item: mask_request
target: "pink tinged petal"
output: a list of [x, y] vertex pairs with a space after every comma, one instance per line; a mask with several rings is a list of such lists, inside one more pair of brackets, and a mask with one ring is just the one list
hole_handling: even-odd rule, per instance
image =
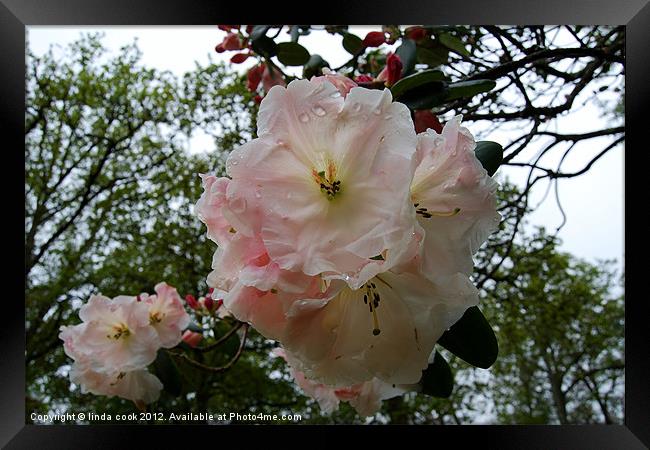
[[349, 78], [345, 76], [337, 74], [333, 72], [329, 72], [327, 68], [322, 69], [326, 73], [322, 76], [312, 77], [311, 82], [315, 81], [321, 83], [328, 82], [335, 86], [335, 87], [344, 98], [345, 98], [351, 89], [358, 86], [356, 82]]
[[208, 175], [200, 174], [203, 183], [204, 191], [202, 195], [195, 206], [195, 213], [207, 226], [209, 238], [219, 245], [223, 245], [229, 241], [233, 236], [232, 232], [233, 228], [224, 215], [223, 207], [226, 203], [226, 192], [230, 180], [224, 177], [218, 178], [212, 175]]
[[121, 377], [117, 376], [113, 382], [111, 390], [112, 394], [135, 402], [152, 403], [158, 399], [163, 386], [159, 379], [154, 375], [142, 369], [133, 371], [127, 372]]
[[[423, 270], [433, 277], [446, 276], [458, 272], [470, 275], [474, 266], [472, 256], [485, 241], [491, 233], [497, 230], [501, 217], [496, 210], [496, 198], [495, 194], [498, 184], [488, 175], [474, 155], [475, 142], [468, 130], [460, 126], [460, 117], [455, 117], [446, 124], [440, 136], [433, 129], [419, 135], [417, 158], [419, 162], [411, 188], [413, 202], [418, 204], [418, 208], [425, 208], [434, 215], [430, 218], [418, 213], [418, 220], [426, 233], [423, 256]], [[444, 216], [457, 210], [456, 215]]]
[[163, 282], [156, 285], [157, 298], [155, 302], [150, 304], [148, 312], [149, 316], [149, 323], [157, 333], [160, 341], [159, 345], [165, 348], [169, 348], [173, 347], [179, 343], [181, 339], [183, 330], [188, 326], [190, 319], [184, 308], [183, 303], [176, 289]]
[[240, 321], [251, 323], [255, 328], [259, 332], [269, 339], [278, 339], [282, 336], [286, 323], [286, 319], [282, 303], [276, 294], [261, 291], [255, 288], [237, 284], [224, 298], [224, 306]]
[[402, 395], [407, 391], [399, 386], [393, 387], [393, 385], [374, 378], [373, 380], [363, 383], [359, 394], [349, 400], [349, 403], [353, 406], [360, 416], [364, 417], [373, 416], [380, 410], [383, 400]]

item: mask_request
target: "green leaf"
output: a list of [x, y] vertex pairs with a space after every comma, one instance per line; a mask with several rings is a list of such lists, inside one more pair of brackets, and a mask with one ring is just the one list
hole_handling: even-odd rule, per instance
[[459, 98], [470, 97], [481, 93], [490, 91], [496, 86], [496, 82], [493, 80], [473, 80], [469, 81], [466, 81], [449, 84], [448, 89], [448, 97], [444, 100], [453, 100]]
[[266, 35], [267, 31], [271, 28], [269, 25], [255, 25], [252, 30], [249, 37], [251, 41], [255, 41], [261, 37]]
[[400, 95], [396, 100], [404, 104], [412, 110], [429, 109], [436, 107], [443, 103], [447, 94], [445, 82], [433, 80], [412, 88]]
[[417, 61], [423, 64], [426, 64], [431, 67], [436, 67], [445, 64], [448, 60], [448, 49], [440, 45], [433, 45], [435, 46], [429, 47], [418, 46], [416, 51], [417, 55]]
[[417, 47], [415, 41], [411, 40], [412, 39], [403, 38], [400, 46], [396, 49], [395, 54], [399, 56], [403, 66], [402, 71], [402, 77], [409, 75], [414, 69], [417, 57]]
[[380, 254], [381, 255], [377, 255], [370, 258], [368, 259], [375, 260], [384, 260], [384, 257]]
[[431, 70], [425, 70], [401, 79], [391, 87], [391, 91], [394, 97], [397, 98], [401, 95], [410, 90], [433, 81], [444, 81], [446, 76], [439, 70]]
[[438, 38], [441, 44], [450, 49], [462, 55], [467, 56], [471, 56], [465, 47], [463, 42], [457, 37], [451, 34], [447, 33], [443, 33], [438, 36]]
[[467, 309], [463, 317], [448, 330], [446, 331], [438, 341], [438, 344], [445, 348], [455, 355], [472, 365], [481, 368], [487, 369], [495, 362], [498, 354], [498, 343], [495, 335], [491, 327], [481, 312], [478, 307], [474, 306]]
[[343, 35], [343, 39], [342, 44], [345, 50], [352, 55], [356, 55], [360, 53], [363, 49], [363, 43], [362, 39], [355, 35], [344, 31]]
[[277, 45], [274, 40], [266, 36], [262, 36], [252, 41], [251, 45], [253, 50], [260, 55], [271, 58], [277, 54]]
[[498, 143], [491, 141], [478, 141], [476, 144], [475, 153], [477, 158], [486, 170], [489, 176], [492, 176], [500, 166], [503, 160], [503, 147]]
[[182, 389], [182, 383], [180, 374], [177, 367], [168, 354], [166, 350], [162, 348], [158, 351], [156, 359], [153, 364], [157, 375], [163, 385], [165, 390], [174, 396], [180, 396]]
[[454, 381], [452, 371], [444, 357], [437, 351], [436, 351], [433, 363], [428, 366], [423, 372], [422, 378], [419, 383], [422, 388], [422, 393], [430, 396], [446, 398], [451, 395], [453, 388]]
[[299, 66], [308, 62], [310, 58], [309, 52], [300, 44], [293, 42], [285, 42], [277, 44], [277, 57], [280, 62], [287, 66]]
[[316, 54], [312, 54], [309, 59], [307, 63], [303, 66], [303, 78], [309, 79], [313, 76], [316, 76], [322, 74], [321, 68], [325, 67], [329, 67], [329, 63], [323, 59], [320, 55]]

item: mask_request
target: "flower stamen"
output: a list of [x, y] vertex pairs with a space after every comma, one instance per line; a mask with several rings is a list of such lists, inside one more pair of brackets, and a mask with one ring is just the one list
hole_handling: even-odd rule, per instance
[[457, 215], [461, 210], [460, 208], [456, 208], [451, 211], [431, 211], [424, 207], [418, 207], [420, 203], [415, 203], [414, 206], [416, 209], [416, 214], [420, 214], [423, 218], [442, 217], [451, 217]]
[[380, 302], [380, 296], [378, 292], [376, 292], [376, 285], [371, 282], [365, 284], [366, 293], [363, 295], [364, 300], [364, 304], [367, 304], [371, 313], [373, 317], [373, 325], [374, 327], [372, 332], [374, 336], [379, 335], [381, 331], [379, 325], [378, 318], [376, 312]]
[[127, 325], [122, 323], [119, 324], [112, 327], [115, 332], [114, 334], [109, 334], [108, 333], [107, 338], [114, 340], [118, 340], [123, 337], [125, 338], [129, 336], [131, 333]]

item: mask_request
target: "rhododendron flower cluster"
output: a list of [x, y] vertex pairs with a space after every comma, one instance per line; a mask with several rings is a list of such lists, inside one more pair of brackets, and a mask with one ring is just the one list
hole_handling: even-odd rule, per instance
[[72, 326], [62, 326], [59, 337], [63, 340], [66, 354], [74, 360], [70, 373], [71, 382], [81, 386], [83, 392], [90, 392], [97, 395], [118, 396], [134, 401], [138, 406], [158, 399], [162, 385], [156, 376], [148, 372], [146, 367], [154, 361], [159, 348], [171, 348], [179, 343], [190, 320], [176, 289], [163, 282], [156, 285], [154, 295], [142, 294], [135, 296], [122, 295], [113, 299], [100, 295], [93, 295], [78, 313], [83, 323]]
[[376, 386], [417, 384], [439, 337], [478, 301], [478, 293], [470, 279], [475, 251], [499, 225], [495, 196], [497, 186], [474, 155], [475, 141], [458, 116], [447, 122], [441, 133], [431, 128], [417, 135], [408, 107], [393, 100], [390, 91], [361, 88], [348, 78], [329, 72], [324, 76], [271, 87], [259, 108], [257, 138], [233, 150], [226, 163], [227, 177], [202, 175], [204, 191], [196, 206], [196, 213], [207, 226], [208, 237], [218, 244], [207, 283], [222, 292], [224, 304], [238, 320], [250, 322], [260, 333], [281, 343], [287, 360], [303, 384], [325, 389], [332, 405], [345, 391], [362, 399], [366, 388], [377, 398], [386, 398]]

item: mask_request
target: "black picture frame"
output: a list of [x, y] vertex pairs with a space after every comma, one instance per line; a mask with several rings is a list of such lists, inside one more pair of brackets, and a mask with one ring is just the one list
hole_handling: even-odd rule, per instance
[[[25, 28], [31, 25], [206, 25], [222, 23], [336, 23], [371, 24], [383, 23], [474, 24], [601, 24], [626, 26], [626, 138], [629, 148], [643, 155], [648, 146], [641, 141], [648, 127], [644, 115], [650, 95], [650, 3], [646, 0], [613, 1], [609, 0], [521, 0], [430, 2], [414, 0], [359, 2], [332, 0], [309, 5], [316, 14], [306, 17], [306, 4], [275, 3], [266, 8], [238, 2], [159, 0], [138, 1], [54, 0], [0, 0], [0, 117], [4, 166], [3, 177], [5, 200], [25, 185], [18, 168], [25, 163], [20, 150], [24, 146]], [[625, 300], [625, 425], [532, 426], [366, 427], [353, 430], [367, 444], [390, 433], [401, 435], [402, 445], [425, 439], [435, 446], [442, 437], [457, 444], [478, 443], [488, 448], [636, 449], [650, 447], [650, 329], [643, 305], [648, 301], [642, 286], [645, 269], [641, 257], [648, 254], [640, 226], [644, 226], [647, 189], [643, 189], [644, 172], [642, 156], [625, 159], [625, 261]], [[5, 283], [18, 291], [2, 299], [0, 338], [2, 349], [0, 356], [0, 443], [8, 448], [133, 448], [135, 439], [151, 447], [198, 446], [197, 439], [205, 438], [217, 445], [225, 445], [224, 432], [244, 444], [268, 427], [245, 427], [157, 426], [154, 431], [149, 427], [130, 425], [44, 426], [25, 425], [25, 317], [24, 304], [18, 301], [21, 266], [15, 260], [21, 254], [19, 240], [10, 238], [14, 232], [19, 236], [21, 203], [17, 200], [7, 215], [4, 251]], [[292, 439], [296, 431], [321, 434], [327, 439], [333, 429], [348, 431], [350, 427], [273, 426], [273, 436], [279, 440]], [[635, 189], [641, 193], [639, 204], [633, 201]], [[421, 435], [405, 439], [405, 432]], [[213, 440], [218, 436], [221, 444]]]

